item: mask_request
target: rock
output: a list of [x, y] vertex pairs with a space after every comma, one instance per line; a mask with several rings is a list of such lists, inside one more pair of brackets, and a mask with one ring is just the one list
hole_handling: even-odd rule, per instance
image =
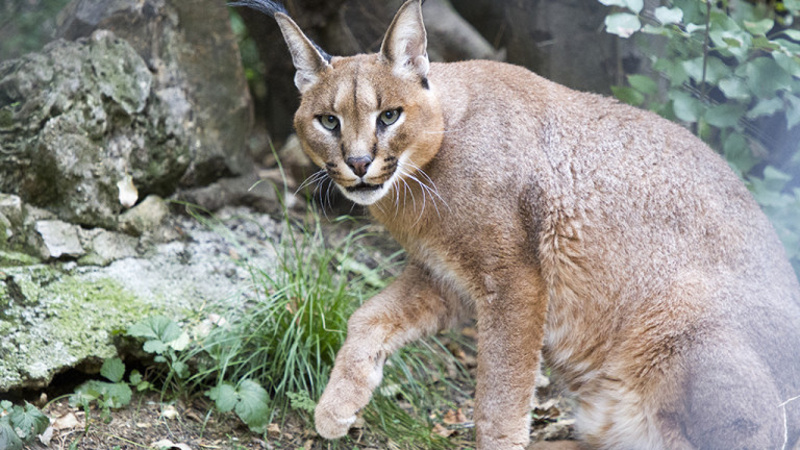
[[[252, 124], [250, 99], [235, 37], [231, 29], [227, 10], [222, 3], [212, 0], [200, 0], [189, 2], [181, 0], [72, 0], [60, 14], [57, 36], [72, 39], [89, 36], [94, 30], [107, 29], [129, 42], [154, 73], [152, 89], [164, 110], [164, 121], [153, 123], [164, 130], [167, 137], [185, 133], [192, 138], [186, 142], [189, 154], [189, 167], [182, 177], [182, 183], [187, 186], [205, 185], [220, 177], [243, 174], [251, 165], [245, 142]], [[166, 196], [163, 190], [154, 192]]]
[[127, 42], [106, 31], [99, 31], [88, 38], [75, 42], [57, 41], [47, 45], [42, 52], [0, 64], [0, 100], [0, 116], [8, 118], [6, 132], [0, 134], [0, 191], [16, 195], [26, 202], [53, 212], [62, 220], [90, 227], [97, 226], [114, 229], [122, 206], [119, 201], [117, 183], [129, 175], [141, 191], [171, 193], [189, 166], [189, 142], [194, 139], [187, 130], [179, 132], [177, 127], [167, 131], [162, 124], [189, 120], [190, 112], [185, 108], [177, 110], [183, 116], [175, 117], [176, 110], [150, 89], [153, 78], [144, 61]]
[[80, 237], [84, 247], [87, 249], [87, 254], [79, 259], [78, 263], [83, 265], [106, 266], [115, 261], [125, 258], [137, 256], [137, 248], [140, 242], [134, 237], [123, 234], [100, 229], [95, 229], [91, 230], [81, 230]]
[[180, 201], [195, 205], [212, 212], [227, 206], [248, 206], [259, 212], [277, 212], [281, 210], [272, 180], [264, 180], [255, 173], [251, 173], [237, 178], [223, 178], [208, 186], [181, 191], [177, 197]]
[[150, 195], [139, 204], [124, 213], [120, 217], [120, 229], [125, 232], [134, 235], [139, 236], [155, 230], [162, 224], [169, 213], [169, 209], [165, 202], [162, 198], [155, 195]]
[[[0, 393], [22, 388], [40, 388], [46, 386], [55, 374], [70, 368], [98, 369], [101, 359], [117, 355], [113, 333], [151, 315], [162, 314], [180, 321], [186, 317], [196, 318], [200, 311], [228, 313], [239, 310], [257, 295], [247, 264], [271, 275], [276, 269], [276, 252], [264, 242], [279, 242], [284, 224], [265, 215], [256, 215], [244, 208], [228, 209], [219, 212], [217, 225], [226, 229], [221, 233], [210, 230], [191, 217], [174, 217], [185, 239], [156, 245], [146, 251], [146, 257], [136, 254], [115, 260], [105, 267], [87, 266], [60, 261], [47, 265], [31, 265], [23, 267], [1, 267], [0, 276]], [[100, 247], [117, 247], [122, 254], [131, 253], [135, 238], [101, 230], [85, 230], [77, 234], [94, 248], [86, 257], [95, 252], [102, 258]]]
[[56, 220], [44, 220], [36, 222], [35, 230], [42, 238], [46, 251], [43, 255], [45, 258], [58, 259], [65, 256], [75, 258], [83, 255], [86, 253], [81, 244], [78, 234], [78, 227], [62, 221]]

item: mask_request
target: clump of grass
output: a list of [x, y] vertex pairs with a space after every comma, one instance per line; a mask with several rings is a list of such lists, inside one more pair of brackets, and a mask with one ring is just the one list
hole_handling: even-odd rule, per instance
[[[190, 387], [184, 391], [204, 392], [219, 397], [223, 386], [239, 385], [245, 380], [254, 380], [266, 389], [270, 398], [269, 418], [257, 422], [280, 421], [286, 412], [292, 410], [306, 418], [310, 427], [313, 409], [327, 382], [337, 352], [345, 340], [347, 319], [358, 306], [386, 284], [379, 275], [380, 269], [372, 269], [355, 260], [354, 254], [363, 244], [366, 233], [363, 228], [356, 228], [335, 246], [323, 237], [321, 219], [313, 209], [305, 222], [294, 221], [285, 213], [281, 237], [272, 243], [278, 258], [277, 270], [264, 270], [242, 261], [251, 274], [257, 297], [245, 310], [231, 314], [225, 326], [219, 326], [178, 357], [184, 365], [193, 368], [191, 375], [180, 377]], [[372, 439], [406, 448], [445, 449], [454, 446], [447, 440], [431, 433], [433, 414], [454, 406], [452, 397], [460, 388], [448, 378], [456, 371], [459, 379], [469, 380], [468, 372], [457, 364], [438, 339], [430, 339], [401, 350], [388, 361], [382, 386], [364, 413]], [[205, 216], [196, 216], [214, 229], [226, 233], [219, 223]], [[333, 448], [353, 446], [345, 441], [333, 444]], [[395, 255], [384, 262], [388, 265], [397, 264]]]

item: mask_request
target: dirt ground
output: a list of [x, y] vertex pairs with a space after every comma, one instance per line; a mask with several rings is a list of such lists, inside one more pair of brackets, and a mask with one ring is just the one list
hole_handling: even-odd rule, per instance
[[[265, 435], [253, 433], [233, 414], [222, 414], [215, 412], [208, 401], [201, 397], [189, 402], [180, 400], [163, 402], [157, 392], [134, 393], [133, 401], [126, 407], [112, 411], [109, 419], [104, 419], [100, 410], [94, 404], [88, 412], [79, 407], [71, 406], [66, 397], [50, 402], [44, 397], [37, 402], [51, 421], [51, 426], [34, 444], [27, 446], [27, 450], [55, 449], [60, 450], [137, 450], [146, 449], [169, 450], [191, 450], [298, 449], [309, 450], [338, 448], [363, 449], [406, 448], [386, 443], [379, 430], [371, 429], [367, 424], [350, 431], [350, 441], [345, 445], [335, 446], [317, 436], [311, 424], [296, 416], [289, 416], [284, 423], [272, 423]], [[560, 388], [547, 386], [539, 388], [541, 405], [533, 410], [531, 441], [572, 438], [574, 434], [570, 400], [560, 395]], [[463, 408], [447, 411], [437, 416], [431, 431], [447, 438], [455, 449], [474, 448], [471, 415], [472, 400], [465, 400]]]

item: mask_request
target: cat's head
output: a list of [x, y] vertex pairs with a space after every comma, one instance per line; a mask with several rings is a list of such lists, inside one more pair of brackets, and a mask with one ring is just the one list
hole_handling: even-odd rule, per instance
[[426, 49], [427, 41], [419, 0], [409, 0], [398, 11], [385, 36], [379, 53], [346, 57], [331, 57], [317, 47], [286, 14], [279, 11], [273, 13], [289, 48], [296, 71], [295, 83], [303, 98], [294, 119], [294, 125], [304, 150], [314, 162], [326, 172], [348, 199], [363, 205], [371, 205], [402, 184], [404, 177], [411, 177], [434, 157], [442, 141], [442, 118], [437, 97], [428, 78], [429, 62]]

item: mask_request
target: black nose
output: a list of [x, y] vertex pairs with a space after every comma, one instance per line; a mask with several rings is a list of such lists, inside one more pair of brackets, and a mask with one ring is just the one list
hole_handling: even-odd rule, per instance
[[373, 160], [368, 156], [363, 156], [359, 157], [350, 157], [346, 159], [346, 164], [351, 168], [353, 172], [356, 176], [361, 177], [365, 175], [369, 166]]

